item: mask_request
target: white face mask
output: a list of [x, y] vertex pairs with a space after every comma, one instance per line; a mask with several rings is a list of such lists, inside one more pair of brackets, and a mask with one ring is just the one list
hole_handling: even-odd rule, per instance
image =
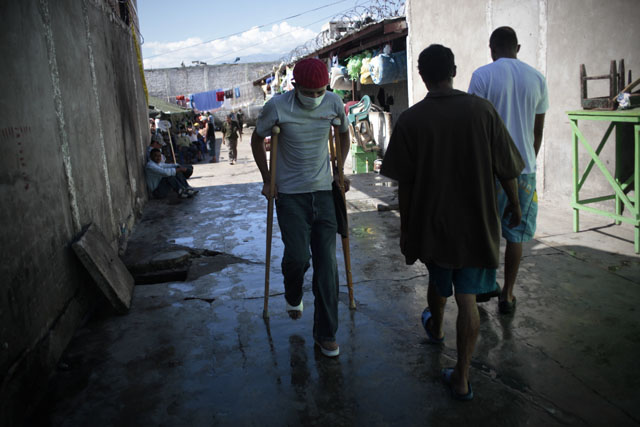
[[305, 109], [314, 109], [318, 107], [321, 103], [325, 95], [325, 94], [315, 98], [302, 95], [301, 93], [297, 92], [298, 99]]

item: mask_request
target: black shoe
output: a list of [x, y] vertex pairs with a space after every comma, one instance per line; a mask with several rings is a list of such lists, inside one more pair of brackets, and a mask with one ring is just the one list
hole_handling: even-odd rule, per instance
[[502, 291], [501, 288], [497, 282], [496, 282], [494, 290], [491, 291], [486, 293], [477, 294], [476, 297], [476, 301], [477, 303], [488, 302], [491, 298], [498, 297], [500, 296]]
[[506, 301], [499, 301], [499, 312], [502, 314], [511, 314], [515, 311], [516, 303], [516, 297], [514, 296], [512, 301], [511, 302], [504, 300]]

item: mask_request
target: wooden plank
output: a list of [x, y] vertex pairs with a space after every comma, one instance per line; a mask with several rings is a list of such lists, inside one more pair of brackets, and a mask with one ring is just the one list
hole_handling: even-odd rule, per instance
[[405, 19], [402, 20], [398, 20], [387, 23], [385, 21], [384, 30], [384, 34], [397, 33], [408, 31], [408, 27]]
[[71, 245], [82, 263], [115, 310], [119, 313], [125, 313], [130, 307], [134, 284], [134, 279], [116, 253], [107, 242], [104, 236], [95, 224], [91, 224], [80, 238]]

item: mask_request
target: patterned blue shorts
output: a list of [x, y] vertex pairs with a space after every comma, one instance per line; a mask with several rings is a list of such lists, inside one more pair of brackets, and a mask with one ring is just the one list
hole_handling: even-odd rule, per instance
[[518, 193], [522, 215], [522, 220], [519, 226], [512, 229], [508, 227], [510, 216], [503, 218], [504, 211], [508, 203], [508, 199], [501, 185], [497, 181], [497, 191], [498, 209], [501, 217], [502, 231], [502, 235], [507, 241], [516, 243], [529, 241], [533, 238], [536, 228], [536, 222], [538, 207], [538, 202], [536, 190], [536, 173], [531, 174], [523, 174], [518, 177]]

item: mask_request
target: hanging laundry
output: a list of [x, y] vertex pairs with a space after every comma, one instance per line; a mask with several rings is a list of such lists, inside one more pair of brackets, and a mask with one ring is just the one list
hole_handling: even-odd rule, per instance
[[228, 99], [234, 98], [233, 97], [233, 90], [229, 89], [224, 92], [224, 97]]
[[220, 91], [216, 92], [216, 100], [220, 102], [223, 102], [225, 97], [225, 95], [224, 91]]
[[240, 89], [236, 87], [234, 90], [235, 92], [235, 98], [239, 98], [240, 96]]
[[[219, 108], [223, 105], [224, 99], [224, 93], [219, 90], [214, 90], [210, 91], [198, 93], [192, 95], [192, 103], [193, 107], [201, 111], [213, 110]], [[218, 100], [218, 93], [223, 96], [222, 100]]]

